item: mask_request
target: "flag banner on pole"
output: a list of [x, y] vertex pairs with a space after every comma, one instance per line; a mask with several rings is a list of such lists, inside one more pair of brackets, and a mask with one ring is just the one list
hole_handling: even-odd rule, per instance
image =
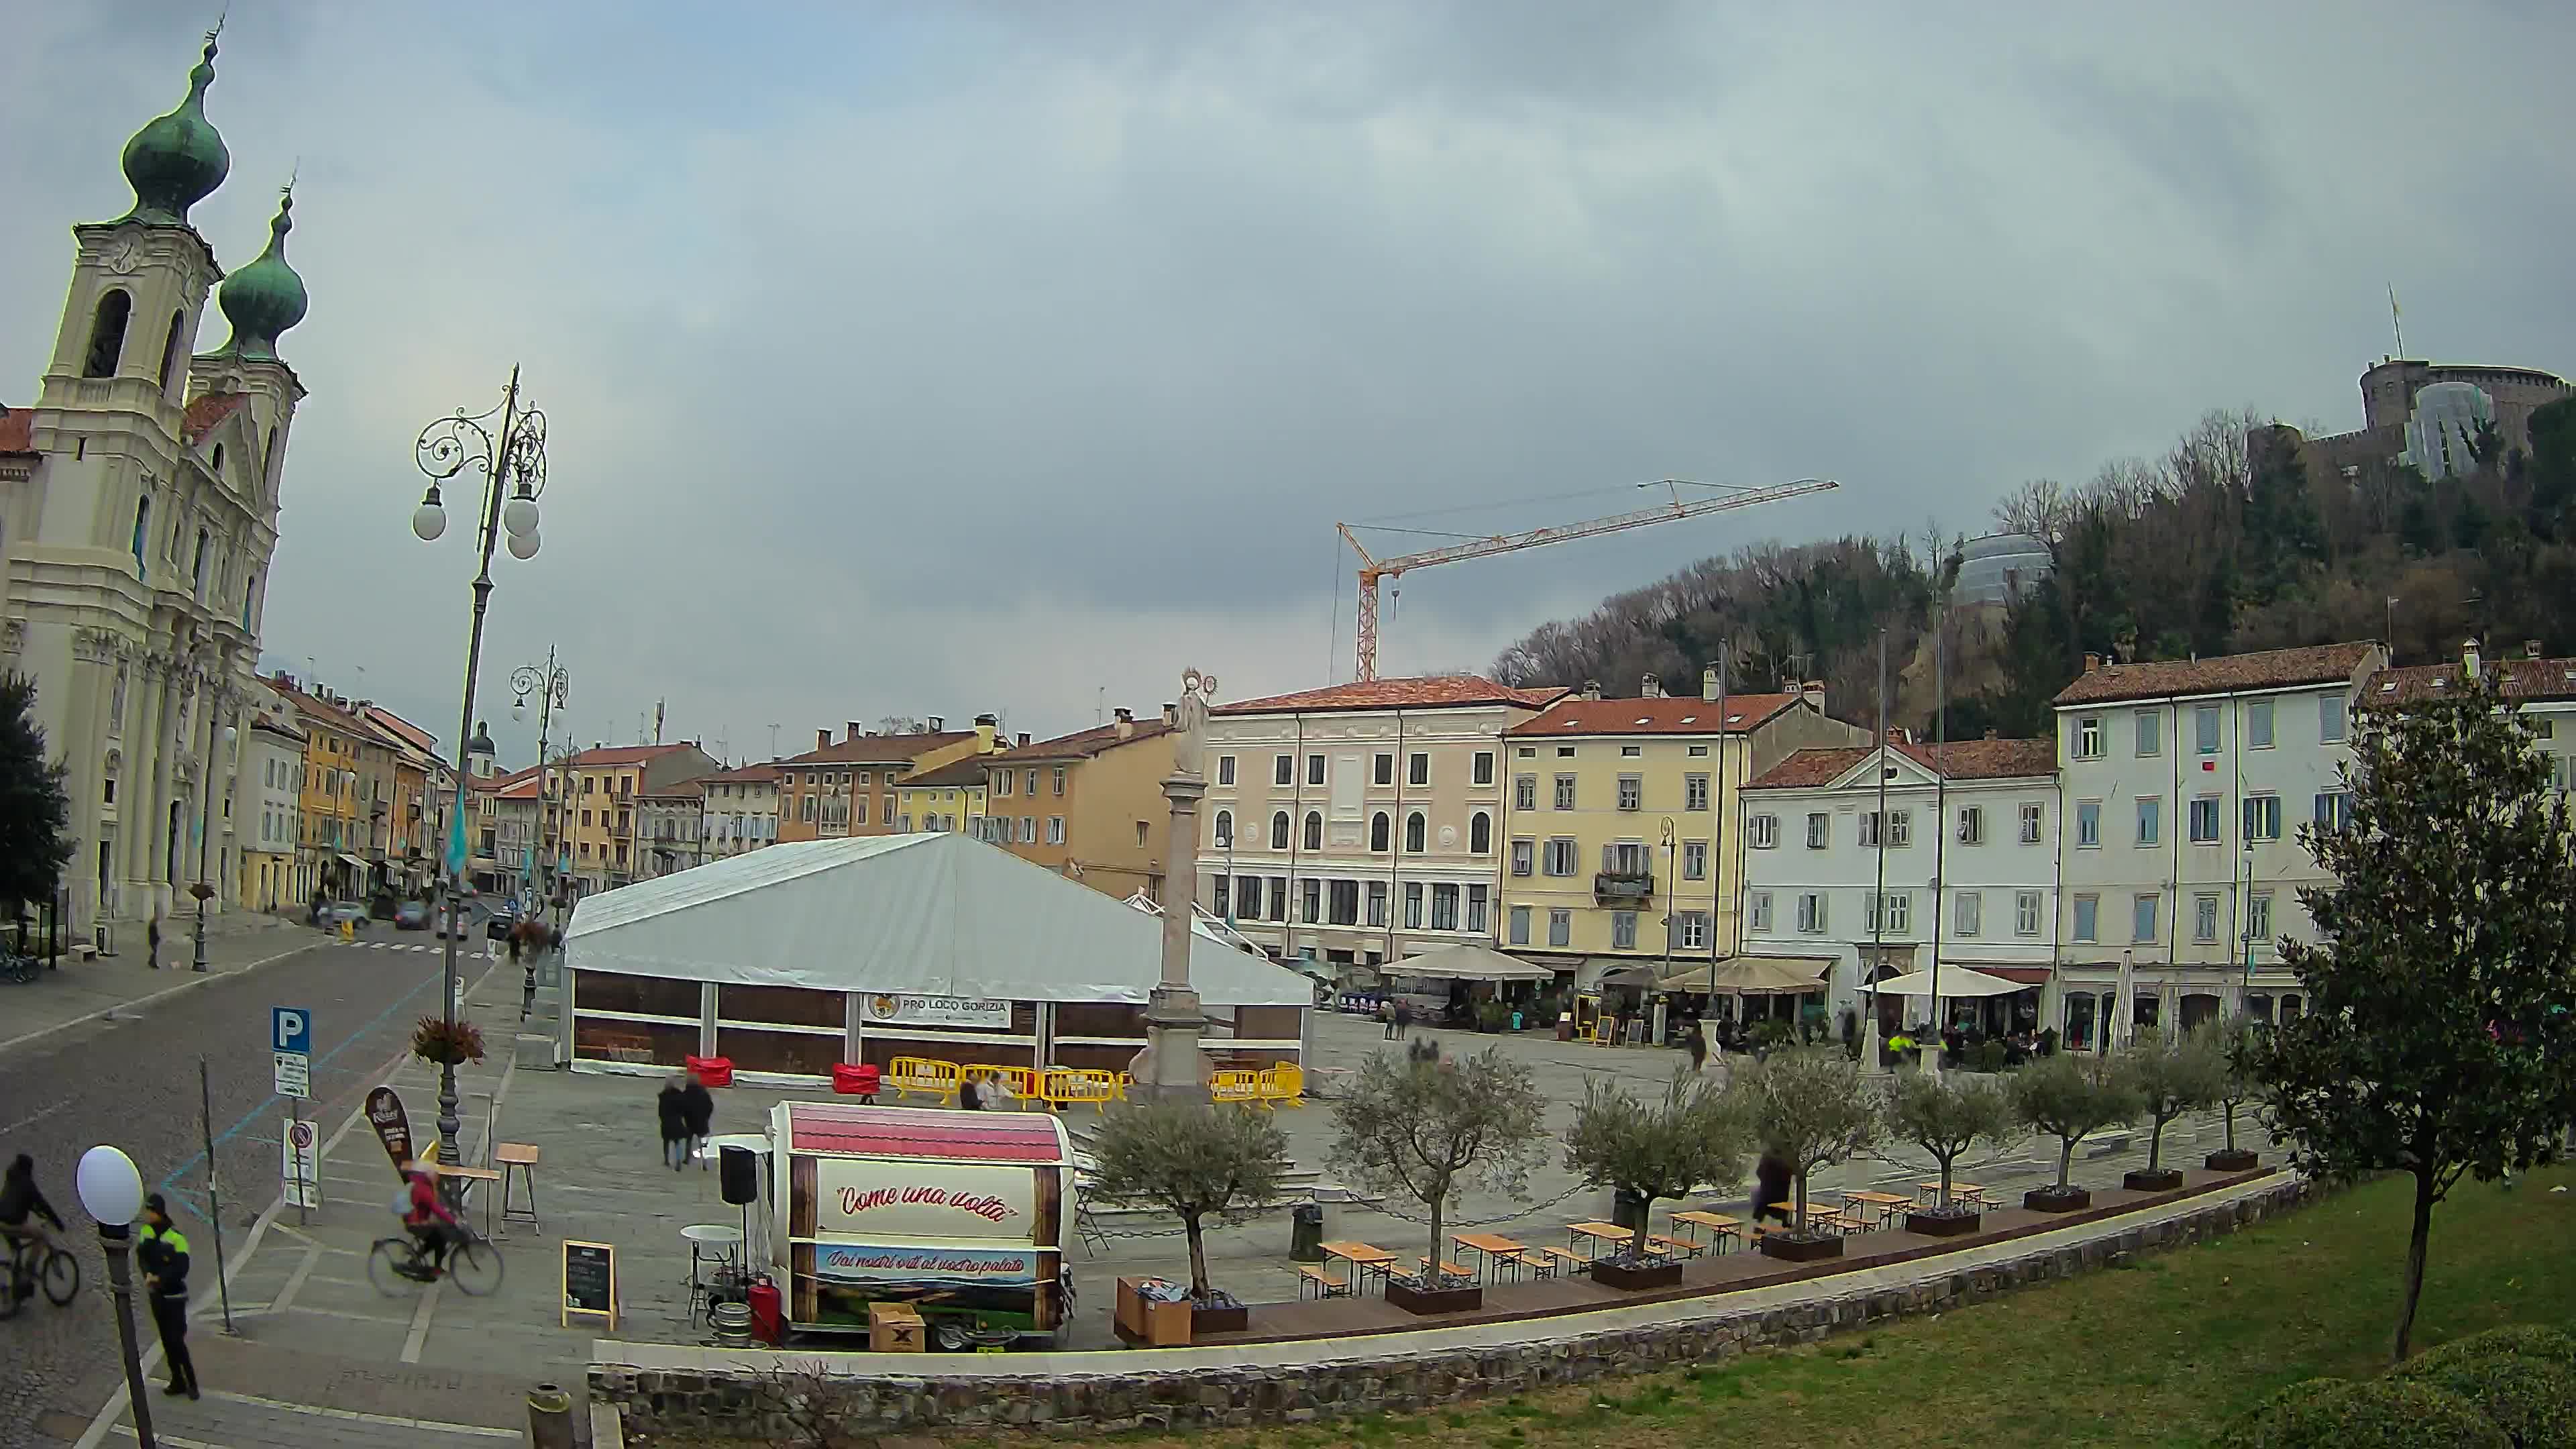
[[452, 826], [446, 852], [446, 869], [451, 877], [462, 880], [467, 860], [465, 814], [465, 790], [460, 786], [455, 808], [452, 815]]

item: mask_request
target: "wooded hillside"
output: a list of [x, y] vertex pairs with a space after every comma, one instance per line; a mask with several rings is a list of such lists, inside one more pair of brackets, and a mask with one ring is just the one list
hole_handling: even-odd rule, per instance
[[[2080, 672], [2087, 651], [2136, 661], [2387, 637], [2401, 663], [2448, 657], [2473, 633], [2510, 652], [2536, 638], [2554, 653], [2576, 652], [2576, 398], [2535, 412], [2529, 452], [2484, 439], [2473, 475], [2432, 481], [2399, 464], [2362, 479], [2312, 479], [2288, 437], [2252, 414], [2212, 412], [2160, 458], [2114, 461], [2078, 488], [2043, 479], [2024, 485], [1995, 510], [1994, 527], [2046, 540], [2054, 571], [2007, 606], [1946, 611], [1950, 737], [2047, 732], [2049, 699]], [[1892, 724], [1932, 727], [1931, 628], [1957, 570], [1961, 537], [1849, 538], [1799, 546], [1757, 545], [1606, 600], [1587, 617], [1543, 625], [1497, 658], [1493, 676], [1507, 683], [1579, 685], [1597, 679], [1608, 694], [1631, 695], [1650, 671], [1681, 693], [1725, 650], [1733, 689], [1773, 689], [1795, 678], [1825, 680], [1830, 712], [1866, 725], [1875, 705], [1878, 630], [1888, 630]]]

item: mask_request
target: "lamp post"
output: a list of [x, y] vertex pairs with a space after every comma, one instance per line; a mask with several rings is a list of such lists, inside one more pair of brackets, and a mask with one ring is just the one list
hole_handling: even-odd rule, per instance
[[142, 1208], [143, 1188], [134, 1162], [116, 1147], [101, 1145], [87, 1150], [76, 1167], [76, 1189], [84, 1208], [97, 1224], [108, 1269], [133, 1428], [141, 1449], [153, 1449], [156, 1444], [132, 1315], [132, 1289], [129, 1262], [132, 1223]]
[[1203, 1103], [1209, 1099], [1199, 1042], [1205, 1018], [1188, 976], [1196, 913], [1197, 807], [1207, 788], [1201, 768], [1205, 721], [1217, 680], [1193, 668], [1184, 672], [1182, 694], [1176, 709], [1172, 774], [1162, 783], [1170, 808], [1166, 899], [1163, 903], [1160, 980], [1150, 995], [1145, 1015], [1148, 1039], [1143, 1070], [1137, 1072], [1139, 1095], [1148, 1100]]
[[[439, 484], [472, 468], [484, 476], [483, 496], [476, 516], [479, 570], [471, 585], [472, 607], [458, 736], [458, 798], [434, 910], [455, 910], [465, 862], [459, 858], [466, 783], [471, 774], [470, 743], [484, 622], [492, 589], [491, 556], [506, 533], [509, 554], [524, 561], [535, 556], [540, 546], [538, 499], [545, 487], [545, 414], [519, 400], [519, 370], [514, 367], [500, 407], [478, 415], [457, 414], [428, 424], [416, 442], [416, 464], [431, 481], [412, 519], [413, 532], [425, 543], [439, 539], [446, 525]], [[453, 1059], [442, 1062], [438, 1100], [441, 1164], [457, 1164], [460, 1121]], [[451, 919], [443, 944], [443, 1014], [451, 1033], [457, 1017], [459, 931]]]
[[[214, 891], [207, 881], [211, 826], [211, 809], [217, 751], [210, 751], [201, 773], [200, 857], [198, 879], [191, 891], [196, 901], [192, 967], [192, 973], [203, 974], [209, 970], [206, 948], [206, 906]], [[226, 725], [218, 732], [219, 749], [228, 751], [239, 736], [234, 726]]]
[[[540, 717], [540, 738], [538, 756], [538, 833], [529, 857], [533, 861], [539, 851], [547, 848], [549, 819], [552, 810], [547, 757], [552, 709], [568, 702], [568, 673], [557, 661], [555, 649], [550, 646], [545, 666], [523, 665], [512, 671], [511, 682], [514, 691], [513, 718], [522, 718], [530, 696], [537, 697]], [[539, 905], [548, 898], [552, 860], [549, 855], [536, 880], [530, 883], [536, 895], [529, 905]]]

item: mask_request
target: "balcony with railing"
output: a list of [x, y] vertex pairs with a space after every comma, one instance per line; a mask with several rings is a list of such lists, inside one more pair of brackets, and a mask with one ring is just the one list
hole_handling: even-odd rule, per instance
[[1601, 904], [1634, 904], [1651, 900], [1655, 890], [1655, 882], [1651, 870], [1630, 871], [1613, 869], [1597, 872], [1594, 878], [1595, 901]]

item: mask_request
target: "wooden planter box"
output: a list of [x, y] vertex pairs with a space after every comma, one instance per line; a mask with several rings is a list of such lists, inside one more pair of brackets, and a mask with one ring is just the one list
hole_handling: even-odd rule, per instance
[[1981, 1223], [1981, 1213], [1974, 1211], [1959, 1213], [1943, 1212], [1909, 1211], [1906, 1220], [1906, 1232], [1935, 1237], [1952, 1237], [1970, 1234], [1979, 1230]]
[[2027, 1211], [2058, 1213], [2079, 1211], [2090, 1207], [2092, 1201], [2089, 1190], [2071, 1186], [2062, 1191], [2053, 1187], [2032, 1190], [2024, 1194], [2023, 1205]]
[[2205, 1158], [2204, 1167], [2208, 1170], [2216, 1172], [2236, 1172], [2249, 1171], [2260, 1165], [2260, 1157], [2252, 1151], [2240, 1149], [2230, 1149], [2212, 1153]]
[[1191, 1316], [1191, 1330], [1194, 1335], [1204, 1334], [1245, 1332], [1249, 1326], [1249, 1306], [1238, 1304], [1232, 1307], [1213, 1307], [1193, 1306]]
[[2141, 1192], [2163, 1192], [2177, 1190], [2184, 1184], [2184, 1174], [2180, 1169], [2162, 1168], [2154, 1170], [2138, 1170], [2124, 1173], [2123, 1186], [2127, 1190]]
[[1843, 1239], [1839, 1233], [1829, 1233], [1819, 1236], [1799, 1238], [1776, 1231], [1761, 1237], [1759, 1250], [1764, 1256], [1787, 1262], [1802, 1263], [1840, 1257], [1843, 1253]]
[[1593, 1262], [1589, 1274], [1598, 1285], [1617, 1289], [1634, 1291], [1678, 1286], [1682, 1278], [1682, 1264], [1678, 1261], [1666, 1261], [1632, 1266], [1605, 1259]]
[[1119, 1338], [1132, 1345], [1151, 1347], [1184, 1346], [1191, 1341], [1194, 1312], [1189, 1302], [1152, 1302], [1142, 1296], [1136, 1279], [1124, 1278], [1116, 1280], [1112, 1327]]
[[1482, 1307], [1482, 1288], [1478, 1285], [1429, 1289], [1417, 1287], [1406, 1279], [1390, 1277], [1385, 1284], [1385, 1299], [1391, 1305], [1416, 1315], [1428, 1315], [1472, 1311]]

